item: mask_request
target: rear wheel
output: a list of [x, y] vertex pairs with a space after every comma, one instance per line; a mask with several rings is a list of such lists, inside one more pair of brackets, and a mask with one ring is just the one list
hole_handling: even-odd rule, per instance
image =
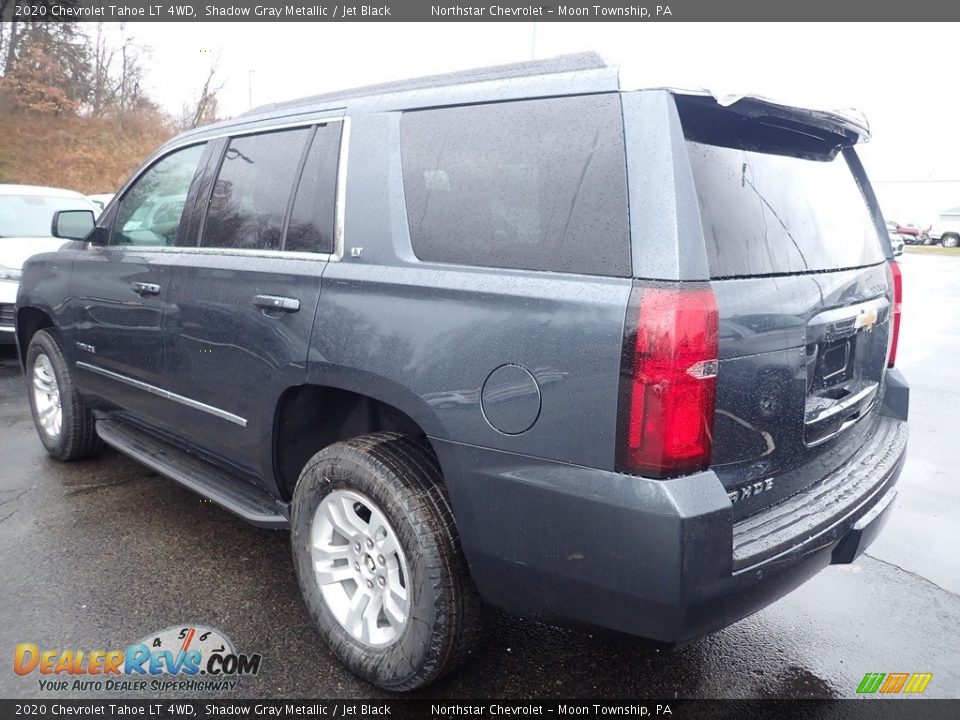
[[424, 686], [456, 667], [471, 651], [480, 637], [483, 611], [466, 566], [435, 456], [426, 443], [393, 433], [373, 433], [330, 446], [313, 457], [299, 477], [292, 506], [291, 539], [297, 576], [309, 611], [330, 648], [351, 671], [370, 682], [389, 690], [409, 690]]
[[26, 370], [32, 414], [41, 441], [51, 457], [64, 461], [79, 460], [95, 454], [102, 449], [102, 443], [96, 433], [93, 415], [76, 390], [68, 366], [56, 337], [46, 329], [34, 334], [27, 349], [26, 360]]
[[942, 236], [942, 243], [943, 247], [950, 248], [958, 247], [960, 244], [960, 236], [951, 234]]

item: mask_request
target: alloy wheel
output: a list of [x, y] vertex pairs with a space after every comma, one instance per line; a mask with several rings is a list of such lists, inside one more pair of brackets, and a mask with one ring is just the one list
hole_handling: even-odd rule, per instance
[[33, 389], [34, 401], [38, 422], [45, 433], [52, 438], [58, 437], [61, 431], [62, 421], [62, 408], [60, 390], [52, 364], [48, 356], [44, 353], [40, 353], [36, 357], [33, 368]]
[[342, 627], [356, 640], [371, 647], [382, 647], [392, 644], [400, 637], [408, 621], [410, 607], [409, 574], [406, 558], [395, 532], [383, 513], [370, 499], [354, 491], [337, 489], [327, 494], [318, 506], [312, 522], [311, 537], [311, 558], [316, 579], [329, 610]]

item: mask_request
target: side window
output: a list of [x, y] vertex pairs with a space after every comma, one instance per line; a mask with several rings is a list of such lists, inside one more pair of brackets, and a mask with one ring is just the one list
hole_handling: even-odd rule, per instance
[[110, 240], [110, 245], [157, 246], [175, 246], [188, 191], [196, 173], [205, 147], [204, 143], [179, 150], [166, 156], [152, 166], [136, 180], [121, 199], [113, 225]]
[[330, 253], [334, 251], [334, 235], [337, 173], [342, 122], [333, 122], [318, 127], [303, 168], [293, 206], [284, 244], [284, 250], [305, 252]]
[[280, 250], [284, 220], [306, 141], [310, 134], [309, 127], [294, 130], [282, 131], [232, 138], [227, 148], [212, 193], [200, 246]]
[[407, 112], [401, 120], [401, 148], [406, 206], [413, 251], [421, 260], [498, 267], [622, 276], [631, 275], [626, 176], [621, 109], [617, 95], [597, 95], [511, 102]]

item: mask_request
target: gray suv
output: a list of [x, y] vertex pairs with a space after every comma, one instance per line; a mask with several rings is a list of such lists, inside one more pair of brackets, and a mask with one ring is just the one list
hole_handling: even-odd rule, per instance
[[96, 220], [81, 210], [56, 215], [54, 233], [75, 242], [26, 262], [16, 306], [16, 336], [39, 436], [53, 458], [77, 461], [108, 444], [259, 526], [288, 530], [302, 594], [323, 639], [353, 672], [386, 689], [423, 687], [454, 667], [478, 643], [486, 607], [610, 628], [674, 646], [727, 626], [776, 600], [831, 563], [850, 563], [875, 536], [889, 511], [905, 456], [909, 388], [894, 366], [902, 289], [880, 212], [853, 145], [869, 135], [865, 123], [847, 115], [803, 109], [750, 97], [722, 103], [706, 93], [626, 88], [617, 70], [590, 54], [434, 77], [276, 104], [175, 138], [149, 158]]

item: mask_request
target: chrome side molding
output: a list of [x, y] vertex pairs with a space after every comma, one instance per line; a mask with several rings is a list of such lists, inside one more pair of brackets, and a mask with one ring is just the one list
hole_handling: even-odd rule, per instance
[[177, 402], [186, 406], [209, 414], [240, 426], [246, 427], [247, 419], [221, 409], [158, 387], [97, 366], [79, 360], [75, 366], [126, 384], [152, 394]]

